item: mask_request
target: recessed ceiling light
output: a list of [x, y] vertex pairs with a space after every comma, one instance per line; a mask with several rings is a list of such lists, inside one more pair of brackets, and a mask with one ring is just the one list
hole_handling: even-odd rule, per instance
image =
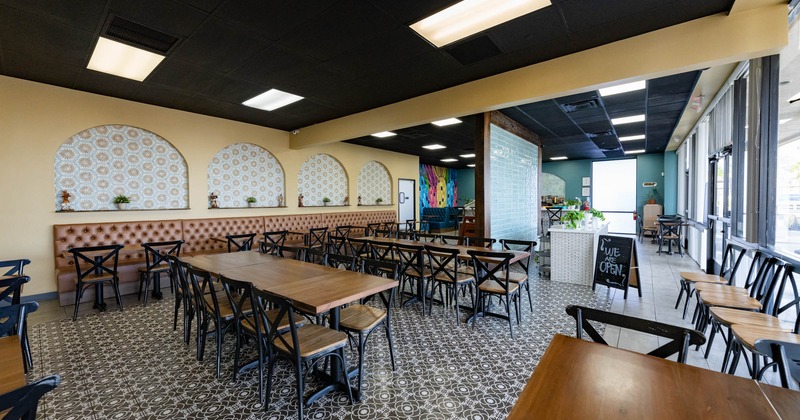
[[639, 149], [635, 150], [625, 151], [625, 154], [636, 154], [643, 153], [646, 151], [643, 149]]
[[153, 53], [102, 37], [100, 36], [87, 66], [88, 69], [110, 74], [138, 81], [143, 81], [166, 56]]
[[475, 164], [469, 164], [466, 166], [474, 168], [475, 166]]
[[463, 0], [453, 5], [415, 23], [409, 26], [415, 31], [438, 48], [500, 24], [551, 5], [551, 0], [494, 1], [490, 0]]
[[784, 124], [790, 121], [791, 120], [793, 119], [791, 118], [787, 118], [785, 119], [780, 119], [779, 121], [779, 125]]
[[458, 160], [459, 159], [451, 158], [440, 159], [441, 162], [457, 162]]
[[616, 118], [611, 119], [611, 123], [614, 125], [619, 125], [633, 123], [637, 122], [641, 122], [645, 120], [644, 114], [639, 114], [641, 115], [636, 115], [632, 116]]
[[305, 98], [300, 96], [274, 89], [271, 89], [263, 93], [244, 102], [243, 105], [268, 111], [271, 111], [298, 101]]
[[458, 124], [462, 122], [460, 119], [454, 118], [450, 118], [446, 119], [432, 122], [433, 125], [440, 126], [446, 126], [451, 125]]
[[646, 81], [639, 81], [630, 83], [618, 85], [606, 88], [599, 89], [600, 95], [604, 97], [633, 91], [645, 89], [646, 85]]
[[465, 154], [459, 155], [460, 157], [465, 158], [474, 158], [476, 156], [473, 152], [472, 154]]
[[384, 132], [380, 132], [371, 134], [371, 136], [379, 138], [384, 138], [394, 136], [396, 135], [396, 133], [388, 131], [382, 131]]
[[640, 140], [645, 139], [645, 135], [634, 135], [632, 136], [627, 136], [619, 137], [619, 140], [622, 141], [629, 141]]
[[428, 145], [422, 146], [422, 147], [429, 150], [435, 150], [442, 149], [446, 148], [446, 146], [439, 144], [430, 144], [432, 145]]
[[568, 158], [565, 156], [557, 156], [559, 157], [553, 157], [549, 159], [551, 160], [565, 160]]

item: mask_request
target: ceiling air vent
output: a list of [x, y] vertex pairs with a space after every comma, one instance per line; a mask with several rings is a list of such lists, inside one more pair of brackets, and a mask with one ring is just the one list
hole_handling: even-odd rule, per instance
[[600, 138], [600, 137], [609, 136], [613, 135], [613, 133], [610, 129], [605, 131], [592, 133], [586, 133], [587, 137], [591, 139]]
[[418, 130], [412, 130], [407, 130], [400, 133], [399, 134], [404, 137], [412, 139], [415, 139], [429, 136], [430, 135], [426, 133]]
[[586, 100], [569, 103], [559, 105], [563, 111], [563, 112], [568, 113], [585, 110], [594, 109], [598, 108], [599, 104], [597, 98]]
[[470, 65], [501, 54], [502, 52], [499, 48], [487, 35], [485, 35], [457, 44], [444, 50], [457, 60], [463, 65]]
[[142, 49], [156, 53], [166, 55], [178, 42], [179, 38], [153, 29], [119, 16], [111, 14], [108, 18], [101, 33], [102, 36]]

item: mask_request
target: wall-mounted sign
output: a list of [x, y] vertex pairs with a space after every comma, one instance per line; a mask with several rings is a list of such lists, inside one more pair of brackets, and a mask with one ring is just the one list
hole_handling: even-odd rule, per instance
[[642, 185], [643, 187], [648, 188], [649, 188], [657, 186], [657, 182], [653, 182], [647, 181], [649, 182], [643, 182]]

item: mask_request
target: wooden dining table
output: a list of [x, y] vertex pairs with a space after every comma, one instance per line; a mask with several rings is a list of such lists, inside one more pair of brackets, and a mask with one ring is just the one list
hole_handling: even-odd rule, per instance
[[389, 244], [387, 243], [416, 246], [433, 245], [440, 248], [457, 249], [459, 250], [459, 259], [466, 260], [470, 260], [471, 258], [467, 251], [471, 250], [476, 251], [486, 251], [512, 253], [514, 255], [509, 263], [514, 263], [530, 256], [530, 252], [515, 250], [506, 250], [492, 249], [484, 247], [449, 244], [434, 243], [395, 238], [377, 237], [362, 237], [359, 239], [366, 239], [373, 242]]
[[738, 377], [579, 339], [556, 334], [509, 414], [508, 419], [568, 419], [591, 418], [614, 419], [698, 419], [702, 418], [737, 419], [762, 419], [795, 418], [800, 414], [800, 393], [773, 387], [750, 379]]
[[[346, 304], [399, 286], [396, 280], [355, 272], [249, 251], [235, 253], [203, 255], [181, 258], [184, 262], [217, 275], [252, 283], [254, 287], [290, 299], [296, 308], [308, 313], [318, 315], [329, 313], [329, 322], [332, 329], [339, 329], [340, 307]], [[307, 398], [307, 404], [336, 389], [345, 389], [346, 384], [340, 381], [341, 364], [334, 358], [330, 375], [326, 375], [325, 382], [329, 384]], [[354, 367], [348, 371], [348, 377], [358, 376], [358, 367]], [[353, 390], [354, 398], [360, 399], [358, 392]]]

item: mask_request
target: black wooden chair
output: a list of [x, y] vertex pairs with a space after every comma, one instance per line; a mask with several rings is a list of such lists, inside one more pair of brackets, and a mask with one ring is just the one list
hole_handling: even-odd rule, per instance
[[256, 235], [255, 233], [251, 234], [226, 235], [228, 253], [242, 251], [250, 251], [253, 245], [254, 239]]
[[323, 249], [325, 246], [325, 241], [328, 228], [326, 226], [321, 228], [313, 228], [309, 229], [309, 233], [306, 237], [306, 242], [305, 246], [308, 248], [316, 248]]
[[[16, 259], [12, 260], [0, 261], [0, 273], [5, 270], [4, 276], [12, 277], [24, 275], [24, 267], [31, 263], [29, 259]], [[20, 302], [22, 288], [15, 290], [12, 294], [4, 295], [0, 300], [13, 304], [19, 304]], [[3, 286], [0, 286], [0, 294], [3, 290]]]
[[[400, 264], [400, 273], [401, 277], [400, 292], [405, 294], [409, 297], [403, 302], [403, 305], [419, 298], [422, 304], [421, 310], [423, 315], [425, 314], [425, 304], [427, 289], [427, 283], [431, 276], [431, 272], [429, 266], [425, 262], [425, 250], [423, 246], [419, 245], [409, 245], [395, 244], [394, 250], [397, 260]], [[405, 292], [406, 287], [410, 287], [409, 291]]]
[[[454, 301], [457, 325], [460, 321], [459, 294], [469, 291], [471, 308], [475, 308], [473, 288], [475, 280], [473, 275], [464, 273], [459, 271], [461, 264], [459, 258], [460, 250], [435, 246], [428, 244], [425, 247], [430, 275], [430, 289], [428, 303], [428, 314], [431, 316], [434, 297], [438, 287], [440, 300], [444, 307]], [[445, 291], [444, 297], [442, 293], [443, 287]]]
[[[509, 281], [509, 275], [510, 261], [515, 254], [504, 252], [467, 250], [471, 258], [477, 286], [477, 292], [475, 308], [475, 314], [473, 318], [473, 328], [476, 327], [478, 316], [492, 316], [507, 320], [512, 338], [513, 334], [511, 303], [514, 303], [517, 322], [520, 323], [519, 284]], [[486, 301], [493, 296], [499, 298], [501, 306], [505, 307], [505, 314], [490, 312]]]
[[270, 255], [277, 255], [278, 249], [284, 245], [288, 232], [287, 230], [280, 230], [282, 231], [263, 232], [264, 240], [260, 244], [260, 249], [262, 253]]
[[800, 361], [800, 344], [766, 339], [760, 339], [755, 342], [755, 347], [757, 351], [770, 357], [778, 367], [782, 387], [796, 391], [800, 391]]
[[197, 357], [199, 361], [203, 361], [206, 342], [209, 336], [214, 335], [216, 343], [216, 377], [219, 378], [221, 370], [221, 360], [224, 335], [228, 332], [235, 315], [230, 305], [215, 285], [214, 280], [209, 272], [194, 267], [190, 265], [187, 269], [188, 278], [192, 286], [196, 309], [199, 313], [197, 338]]
[[375, 236], [375, 232], [376, 230], [380, 230], [383, 223], [369, 223], [367, 224], [367, 228], [365, 231], [365, 236]]
[[179, 260], [175, 255], [166, 255], [166, 259], [170, 267], [170, 274], [174, 283], [176, 284], [173, 326], [173, 331], [177, 329], [177, 321], [181, 306], [183, 309], [183, 324], [184, 342], [188, 344], [190, 340], [192, 320], [195, 316], [194, 297], [192, 293], [192, 288], [187, 278], [186, 269], [188, 265]]
[[593, 341], [602, 344], [609, 345], [588, 321], [594, 321], [671, 339], [671, 341], [651, 351], [646, 354], [657, 357], [667, 358], [678, 352], [677, 361], [685, 364], [690, 345], [702, 345], [707, 340], [702, 332], [695, 330], [629, 316], [590, 308], [571, 305], [566, 307], [566, 313], [576, 320], [576, 338], [582, 338], [584, 330]]
[[401, 239], [415, 241], [417, 240], [417, 236], [416, 232], [400, 230], [396, 232], [396, 238]]
[[677, 309], [684, 294], [686, 294], [683, 312], [683, 318], [685, 318], [687, 313], [689, 301], [695, 291], [694, 285], [704, 283], [726, 284], [732, 285], [734, 281], [742, 260], [748, 250], [742, 247], [732, 243], [728, 243], [724, 251], [719, 275], [715, 276], [709, 276], [694, 272], [680, 272], [681, 280], [681, 289], [674, 308]]
[[233, 317], [231, 324], [235, 330], [236, 338], [233, 371], [233, 381], [237, 380], [239, 371], [241, 367], [239, 363], [244, 340], [243, 333], [247, 333], [253, 335], [255, 332], [255, 326], [252, 301], [252, 283], [232, 279], [224, 276], [220, 276], [220, 282], [227, 298], [230, 309], [231, 307]]
[[327, 244], [327, 251], [329, 254], [346, 255], [347, 253], [347, 237], [337, 235], [329, 234]]
[[534, 252], [534, 248], [538, 243], [535, 241], [513, 240], [503, 239], [501, 241], [502, 247], [506, 250], [521, 251], [529, 253], [528, 257], [518, 260], [516, 263], [522, 271], [521, 273], [513, 271], [509, 274], [509, 280], [518, 284], [526, 290], [529, 302], [530, 310], [533, 311], [532, 304], [532, 300], [530, 290], [530, 286], [529, 271], [530, 261]]
[[[30, 281], [30, 277], [18, 275], [16, 276], [12, 275], [11, 277], [4, 279], [0, 279], [0, 302], [6, 302], [12, 305], [20, 305], [20, 297], [23, 286]], [[33, 367], [33, 364], [27, 332], [27, 325], [23, 325], [22, 331], [20, 335], [21, 344], [23, 347], [23, 353], [25, 356], [25, 366], [26, 370]]]
[[348, 237], [347, 239], [348, 249], [348, 254], [356, 257], [360, 259], [366, 258], [370, 258], [371, 256], [370, 244], [368, 239]]
[[344, 225], [340, 226], [336, 226], [335, 228], [336, 236], [346, 237], [350, 237], [349, 236], [350, 233], [353, 228], [353, 226], [347, 225]]
[[357, 271], [357, 258], [353, 256], [334, 254], [328, 253], [325, 263], [326, 265], [331, 267], [349, 271]]
[[119, 282], [117, 269], [119, 256], [119, 252], [124, 246], [120, 244], [110, 245], [73, 248], [69, 250], [73, 257], [77, 275], [75, 279], [75, 299], [73, 321], [76, 321], [80, 301], [86, 288], [94, 286], [96, 288], [95, 307], [105, 311], [105, 304], [103, 300], [103, 283], [109, 283], [113, 289], [118, 307], [122, 312], [123, 306], [119, 290]]
[[300, 247], [296, 247], [283, 245], [283, 246], [278, 247], [277, 256], [284, 258], [291, 258], [297, 260], [303, 261], [305, 257], [304, 256], [304, 248]]
[[27, 420], [34, 420], [36, 417], [39, 401], [46, 394], [60, 385], [61, 379], [59, 375], [52, 375], [37, 380], [22, 387], [0, 395], [0, 413], [6, 412], [3, 418], [10, 420], [20, 419]]
[[492, 238], [478, 237], [464, 237], [464, 245], [477, 247], [492, 248], [495, 243], [497, 243], [497, 240]]
[[327, 265], [327, 261], [328, 253], [322, 249], [316, 248], [302, 248], [301, 253], [302, 256], [301, 261], [321, 265]]
[[[358, 338], [359, 370], [357, 391], [361, 394], [364, 371], [365, 346], [369, 337], [379, 326], [383, 325], [385, 330], [388, 343], [392, 370], [396, 370], [393, 341], [391, 326], [391, 311], [394, 295], [394, 288], [363, 299], [360, 303], [348, 306], [340, 311], [340, 329], [350, 336], [357, 334]], [[383, 276], [395, 280], [399, 277], [399, 264], [392, 262], [384, 262], [375, 260], [363, 259], [360, 268], [362, 273], [378, 276]], [[376, 296], [379, 298], [384, 308], [366, 304]]]
[[[145, 266], [138, 269], [139, 273], [139, 288], [138, 295], [139, 299], [144, 292], [144, 305], [146, 306], [148, 302], [148, 297], [147, 293], [150, 287], [151, 278], [154, 282], [153, 297], [161, 297], [160, 282], [162, 272], [170, 275], [170, 267], [166, 259], [166, 255], [172, 255], [176, 257], [180, 257], [180, 251], [184, 240], [177, 240], [175, 241], [167, 241], [143, 243], [142, 245], [145, 250]], [[170, 286], [173, 293], [175, 284], [170, 276]]]
[[[280, 359], [288, 360], [292, 365], [295, 375], [298, 400], [297, 410], [299, 420], [304, 419], [305, 397], [305, 370], [315, 369], [320, 361], [330, 358], [340, 359], [342, 378], [334, 378], [346, 384], [350, 404], [354, 403], [347, 375], [347, 364], [344, 350], [347, 345], [348, 338], [346, 333], [315, 324], [300, 324], [295, 317], [295, 310], [291, 301], [253, 287], [252, 292], [258, 323], [255, 327], [258, 342], [267, 353], [264, 359], [268, 361], [267, 385], [264, 409], [269, 410], [270, 404], [273, 374], [276, 362]], [[270, 312], [266, 308], [274, 308], [276, 312]], [[283, 332], [286, 325], [290, 331]]]
[[426, 233], [418, 232], [416, 236], [417, 236], [417, 241], [422, 242], [431, 243], [435, 243], [440, 240], [439, 239], [439, 235], [438, 234]]
[[466, 240], [464, 236], [450, 235], [438, 235], [438, 238], [441, 244], [448, 245], [464, 245]]
[[[16, 336], [19, 341], [20, 346], [20, 350], [23, 356], [23, 362], [25, 373], [32, 367], [32, 357], [29, 345], [26, 338], [27, 324], [27, 315], [38, 310], [39, 306], [38, 302], [28, 302], [15, 305], [4, 306], [0, 307], [0, 337], [9, 337]], [[1, 340], [10, 338], [0, 338]]]

